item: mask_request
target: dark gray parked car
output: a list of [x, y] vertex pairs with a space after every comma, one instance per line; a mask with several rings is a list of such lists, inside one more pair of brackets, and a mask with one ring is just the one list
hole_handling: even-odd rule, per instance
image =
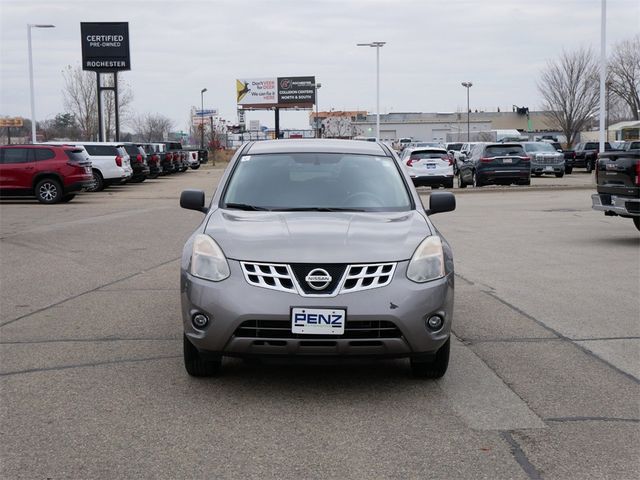
[[530, 161], [531, 173], [536, 176], [540, 176], [544, 174], [554, 174], [559, 178], [563, 177], [565, 173], [565, 158], [564, 153], [558, 151], [551, 143], [545, 142], [523, 142], [522, 145], [525, 151], [529, 155]]
[[223, 356], [258, 357], [290, 356], [321, 357], [409, 357], [414, 375], [432, 378], [444, 376], [448, 365], [453, 308], [454, 276], [452, 254], [449, 246], [427, 215], [455, 209], [455, 197], [449, 192], [431, 192], [429, 209], [425, 211], [407, 173], [388, 147], [381, 143], [338, 140], [277, 140], [243, 144], [229, 164], [207, 209], [203, 191], [189, 190], [182, 193], [180, 206], [207, 214], [184, 247], [181, 268], [181, 292], [184, 333], [184, 359], [187, 372], [195, 377], [217, 374]]
[[469, 157], [463, 157], [463, 161], [459, 166], [458, 176], [460, 189], [469, 186], [479, 187], [490, 184], [509, 184], [530, 185], [531, 170], [529, 157], [520, 144], [512, 143], [478, 143], [473, 146]]

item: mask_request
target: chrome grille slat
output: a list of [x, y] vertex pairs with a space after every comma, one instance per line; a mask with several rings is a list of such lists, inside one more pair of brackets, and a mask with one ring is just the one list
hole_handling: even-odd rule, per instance
[[[359, 264], [349, 265], [343, 286], [340, 293], [347, 293], [365, 290], [382, 287], [388, 285], [391, 281], [395, 272], [396, 263], [382, 263], [378, 264]], [[375, 270], [371, 271], [372, 267]]]
[[[274, 264], [254, 262], [240, 262], [243, 273], [247, 282], [252, 285], [264, 288], [294, 293], [298, 293], [294, 284], [292, 272], [288, 265], [284, 264]], [[287, 273], [280, 273], [279, 271]]]

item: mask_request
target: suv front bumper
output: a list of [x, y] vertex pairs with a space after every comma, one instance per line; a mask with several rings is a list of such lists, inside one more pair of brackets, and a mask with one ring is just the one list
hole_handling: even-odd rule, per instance
[[[366, 356], [399, 357], [434, 354], [450, 336], [453, 311], [454, 277], [452, 272], [443, 278], [422, 284], [414, 283], [406, 278], [407, 261], [398, 263], [393, 279], [388, 286], [328, 297], [310, 297], [248, 285], [237, 261], [228, 260], [232, 275], [222, 282], [212, 282], [194, 277], [183, 270], [181, 274], [181, 293], [183, 324], [186, 336], [200, 352], [233, 356]], [[291, 335], [290, 331], [274, 337], [235, 335], [242, 322], [250, 320], [291, 322], [290, 311], [292, 307], [327, 308], [345, 309], [347, 329], [350, 321], [380, 321], [393, 323], [401, 333], [389, 338], [382, 332], [369, 338], [347, 338], [340, 336], [323, 337], [298, 335]], [[434, 333], [426, 327], [426, 318], [437, 313], [445, 320], [442, 328]], [[190, 319], [197, 313], [205, 313], [209, 319], [209, 325], [201, 330], [194, 327]]]

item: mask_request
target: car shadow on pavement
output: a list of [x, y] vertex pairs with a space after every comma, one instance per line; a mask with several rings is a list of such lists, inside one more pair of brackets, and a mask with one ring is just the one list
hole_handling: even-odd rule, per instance
[[228, 358], [223, 361], [222, 372], [219, 377], [211, 379], [213, 383], [224, 384], [225, 388], [264, 384], [278, 390], [286, 391], [292, 389], [309, 393], [318, 392], [337, 392], [348, 391], [352, 393], [362, 393], [401, 386], [414, 387], [416, 383], [431, 385], [433, 389], [438, 389], [435, 381], [412, 378], [408, 359], [351, 360], [345, 361], [336, 360], [296, 359], [243, 360]]

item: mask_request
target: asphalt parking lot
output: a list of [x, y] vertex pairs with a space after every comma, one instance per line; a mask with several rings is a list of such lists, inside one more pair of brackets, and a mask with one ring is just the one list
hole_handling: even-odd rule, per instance
[[84, 195], [67, 204], [44, 206], [31, 199], [0, 201], [0, 299], [1, 477], [8, 478], [485, 478], [489, 479], [590, 478], [634, 479], [640, 477], [640, 238], [631, 220], [607, 217], [591, 209], [592, 177], [580, 171], [561, 178], [532, 178], [533, 187], [497, 187], [456, 189], [458, 210], [432, 218], [454, 248], [457, 280], [451, 369], [441, 381], [411, 379], [406, 361], [335, 365], [253, 364], [228, 359], [223, 376], [210, 379], [188, 378], [182, 364], [178, 261], [185, 240], [204, 216], [178, 208], [179, 192], [186, 188], [202, 188], [210, 197], [223, 170], [204, 167], [200, 170]]

